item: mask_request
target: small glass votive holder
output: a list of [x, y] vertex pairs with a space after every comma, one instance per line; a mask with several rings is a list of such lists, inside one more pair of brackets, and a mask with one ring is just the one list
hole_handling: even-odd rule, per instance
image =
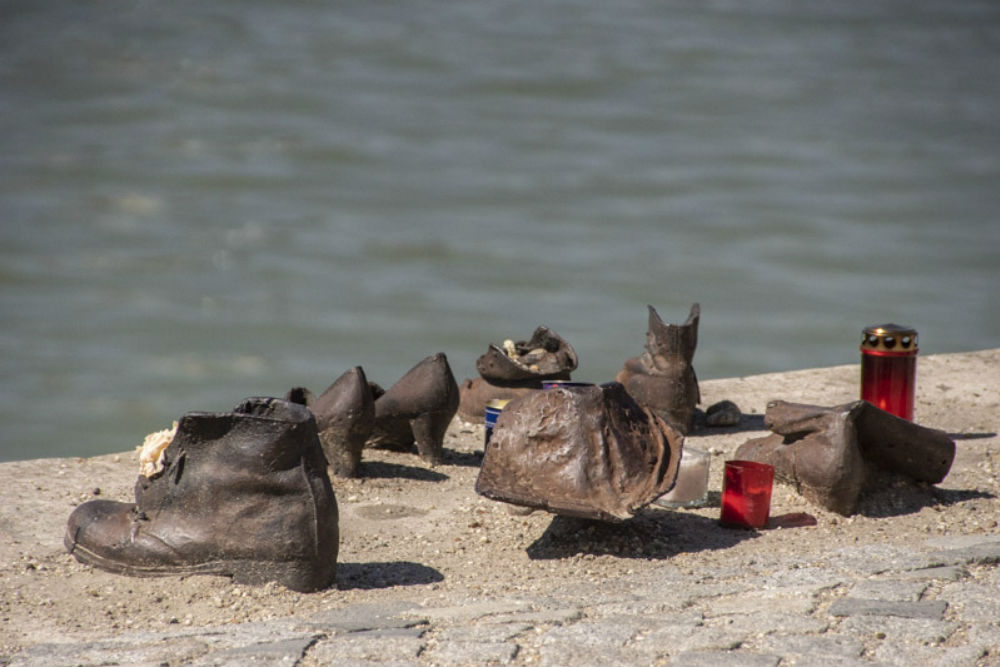
[[674, 487], [667, 493], [659, 497], [654, 503], [659, 506], [669, 508], [700, 507], [705, 505], [707, 501], [708, 491], [709, 467], [711, 456], [708, 452], [692, 447], [684, 446]]
[[754, 461], [730, 460], [725, 462], [723, 481], [720, 522], [725, 526], [758, 529], [766, 526], [769, 516], [774, 473], [774, 466]]

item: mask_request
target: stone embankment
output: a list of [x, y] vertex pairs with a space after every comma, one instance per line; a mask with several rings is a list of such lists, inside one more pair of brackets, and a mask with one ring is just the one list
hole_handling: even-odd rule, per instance
[[129, 501], [138, 466], [134, 452], [84, 459], [33, 460], [0, 464], [0, 665], [471, 665], [1000, 665], [1000, 482], [1000, 350], [922, 357], [919, 362], [916, 422], [948, 432], [957, 443], [957, 456], [947, 479], [935, 486], [896, 485], [866, 494], [857, 515], [845, 518], [810, 505], [790, 487], [775, 486], [771, 528], [753, 532], [726, 528], [718, 524], [722, 463], [745, 440], [765, 434], [761, 414], [773, 398], [832, 406], [858, 397], [857, 365], [702, 382], [703, 406], [729, 398], [745, 413], [739, 426], [698, 430], [686, 442], [712, 453], [709, 506], [673, 511], [652, 505], [631, 521], [615, 524], [574, 520], [537, 512], [525, 516], [473, 493], [483, 428], [454, 421], [446, 439], [446, 464], [427, 471], [413, 455], [378, 451], [366, 455], [365, 479], [333, 482], [340, 503], [342, 539], [337, 588], [304, 595], [273, 585], [246, 588], [221, 577], [126, 578], [77, 564], [61, 547], [66, 519], [74, 506], [94, 495]]

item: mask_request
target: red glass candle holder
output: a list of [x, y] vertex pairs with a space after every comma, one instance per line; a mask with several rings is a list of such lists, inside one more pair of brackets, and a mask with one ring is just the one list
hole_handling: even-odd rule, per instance
[[721, 523], [725, 526], [748, 528], [763, 528], [767, 523], [769, 516], [774, 473], [774, 466], [754, 461], [730, 460], [725, 462], [722, 494]]
[[861, 398], [890, 413], [907, 420], [913, 421], [914, 409], [916, 360], [918, 351], [917, 332], [913, 329], [894, 324], [883, 324], [864, 329], [861, 345]]

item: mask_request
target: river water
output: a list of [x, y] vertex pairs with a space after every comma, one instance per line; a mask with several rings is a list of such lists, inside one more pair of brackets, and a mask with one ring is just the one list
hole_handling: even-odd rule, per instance
[[188, 410], [228, 410], [246, 395], [281, 395], [293, 384], [321, 390], [347, 368], [361, 364], [371, 379], [388, 386], [429, 353], [445, 351], [459, 380], [470, 375], [489, 342], [527, 338], [543, 323], [574, 344], [582, 362], [574, 378], [604, 382], [644, 346], [648, 303], [668, 322], [681, 323], [696, 300], [703, 308], [695, 368], [703, 379], [857, 362], [861, 328], [890, 320], [919, 329], [922, 355], [1000, 346], [1000, 5], [990, 1], [795, 1], [313, 2], [302, 0], [124, 1], [0, 0], [0, 374], [0, 460], [129, 450]]

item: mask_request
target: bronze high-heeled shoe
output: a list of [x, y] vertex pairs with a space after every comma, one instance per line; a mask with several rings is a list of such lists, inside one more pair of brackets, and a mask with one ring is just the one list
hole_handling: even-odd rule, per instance
[[315, 416], [321, 444], [327, 459], [335, 475], [342, 477], [358, 477], [363, 447], [371, 433], [375, 418], [374, 399], [363, 369], [358, 366], [345, 372], [317, 398], [305, 387], [296, 387], [287, 392], [286, 399], [308, 407]]
[[459, 391], [445, 354], [439, 353], [423, 359], [387, 390], [383, 391], [376, 385], [372, 384], [375, 411], [373, 427], [366, 445], [394, 448], [407, 447], [416, 442], [419, 456], [431, 465], [441, 464], [443, 456], [443, 441], [445, 433], [458, 408], [459, 400]]

